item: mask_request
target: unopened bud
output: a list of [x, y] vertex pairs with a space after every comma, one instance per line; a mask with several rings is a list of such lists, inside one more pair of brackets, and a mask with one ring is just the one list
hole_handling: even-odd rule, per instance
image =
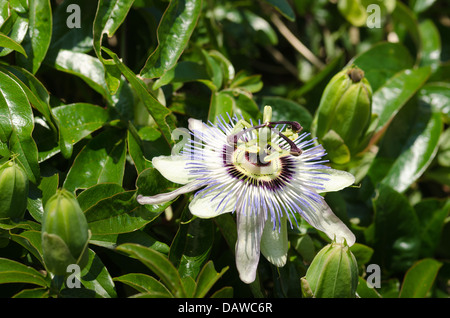
[[82, 268], [86, 265], [88, 258], [88, 251], [87, 247], [90, 236], [87, 220], [75, 196], [70, 192], [64, 189], [61, 189], [49, 199], [45, 206], [42, 225], [42, 246], [44, 259], [47, 269], [56, 275], [65, 275], [69, 265], [76, 264]]
[[334, 243], [334, 242], [321, 249], [314, 258], [307, 271], [306, 275], [301, 280], [303, 294], [307, 297], [326, 298], [355, 298], [358, 281], [358, 269], [356, 260], [346, 244]]
[[5, 218], [23, 218], [27, 205], [27, 199], [29, 187], [29, 182], [26, 173], [22, 167], [13, 159], [3, 164], [0, 168], [0, 219]]

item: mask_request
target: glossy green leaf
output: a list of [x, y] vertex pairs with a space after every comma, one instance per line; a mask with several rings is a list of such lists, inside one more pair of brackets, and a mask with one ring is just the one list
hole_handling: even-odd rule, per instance
[[44, 207], [46, 202], [51, 196], [55, 194], [59, 184], [59, 177], [58, 173], [48, 177], [42, 177], [39, 186], [30, 185], [27, 207], [30, 214], [36, 221], [41, 222], [44, 211]]
[[437, 68], [440, 62], [441, 54], [441, 40], [440, 36], [439, 31], [435, 25], [431, 20], [425, 20], [419, 24], [419, 33], [421, 40], [422, 47], [420, 53], [420, 65], [425, 66], [430, 65], [433, 69]]
[[362, 277], [358, 277], [358, 281], [359, 280], [356, 292], [359, 297], [364, 298], [381, 298], [382, 296], [377, 292], [376, 288], [370, 288], [368, 283]]
[[[430, 105], [424, 103], [420, 103], [414, 111], [415, 115], [413, 121], [409, 122], [410, 126], [410, 132], [401, 151], [396, 158], [388, 172], [381, 182], [388, 185], [399, 192], [404, 192], [414, 182], [420, 177], [431, 163], [437, 153], [439, 144], [439, 138], [442, 132], [443, 126], [440, 112], [433, 109]], [[392, 123], [398, 125], [397, 120]], [[389, 134], [385, 136], [388, 138]]]
[[164, 73], [161, 78], [157, 80], [153, 86], [153, 89], [157, 89], [161, 87], [170, 83], [183, 83], [192, 81], [205, 80], [209, 79], [205, 66], [195, 62], [191, 61], [181, 61], [172, 68]]
[[85, 211], [87, 210], [102, 200], [110, 197], [124, 191], [122, 187], [115, 183], [98, 183], [80, 193], [77, 197], [77, 200], [82, 210]]
[[98, 256], [93, 250], [89, 249], [88, 252], [89, 258], [88, 262], [86, 266], [80, 273], [75, 275], [75, 276], [82, 284], [85, 288], [93, 291], [101, 297], [106, 298], [117, 298], [117, 294], [113, 280], [104, 264]]
[[439, 270], [443, 264], [435, 259], [424, 259], [417, 262], [407, 271], [403, 281], [399, 296], [401, 298], [425, 298], [430, 290], [434, 282], [436, 277]]
[[105, 81], [110, 92], [114, 94], [117, 90], [120, 84], [120, 72], [112, 60], [108, 61], [102, 55], [101, 49], [103, 36], [105, 33], [108, 37], [112, 37], [125, 19], [134, 1], [124, 0], [99, 0], [97, 10], [93, 26], [93, 45], [96, 55], [103, 64], [105, 68]]
[[98, 235], [104, 235], [117, 234], [131, 232], [141, 228], [155, 219], [162, 212], [149, 211], [146, 207], [139, 204], [136, 200], [135, 191], [129, 191], [125, 192], [122, 192], [102, 200], [85, 211], [86, 218], [93, 236]]
[[9, 283], [22, 283], [33, 284], [45, 287], [49, 287], [50, 283], [48, 279], [35, 269], [15, 261], [5, 258], [0, 258], [0, 284]]
[[447, 123], [450, 123], [450, 83], [446, 82], [431, 82], [424, 85], [420, 91], [419, 94], [420, 99], [436, 108], [436, 109], [441, 111]]
[[445, 201], [429, 198], [421, 201], [414, 206], [415, 211], [421, 225], [420, 236], [421, 234], [421, 256], [426, 257], [433, 257], [436, 250], [441, 240], [441, 235], [445, 224], [445, 220], [450, 212], [450, 200]]
[[263, 82], [261, 80], [261, 76], [259, 75], [249, 75], [245, 72], [244, 71], [240, 71], [235, 76], [230, 84], [230, 88], [240, 88], [252, 93], [255, 93], [261, 90], [263, 86]]
[[194, 297], [200, 298], [205, 297], [211, 288], [223, 275], [227, 271], [228, 267], [223, 268], [221, 272], [219, 273], [215, 270], [213, 262], [209, 260], [202, 269], [198, 276], [197, 281], [197, 285], [195, 291]]
[[0, 33], [0, 47], [7, 48], [14, 50], [22, 54], [26, 57], [27, 57], [27, 55], [25, 51], [21, 45], [12, 39], [5, 35]]
[[121, 185], [123, 181], [126, 151], [126, 143], [123, 132], [114, 129], [104, 131], [91, 140], [80, 152], [77, 156], [64, 182], [64, 188], [71, 191], [90, 187], [98, 183], [111, 182]]
[[45, 87], [35, 76], [25, 69], [15, 66], [11, 66], [3, 65], [0, 69], [3, 72], [7, 74], [15, 80], [19, 84], [26, 94], [29, 101], [35, 109], [39, 111], [45, 118], [48, 125], [56, 132], [57, 130], [55, 120], [49, 103], [50, 99], [49, 93]]
[[402, 71], [391, 78], [382, 86], [374, 92], [372, 99], [372, 112], [378, 115], [378, 120], [377, 131], [379, 131], [386, 128], [386, 126], [398, 112], [401, 108], [424, 84], [430, 75], [430, 68], [426, 67]]
[[105, 52], [109, 54], [113, 59], [122, 73], [136, 92], [136, 93], [141, 101], [145, 106], [150, 114], [153, 118], [160, 129], [168, 145], [172, 144], [171, 136], [171, 132], [174, 128], [169, 116], [172, 113], [163, 105], [148, 91], [145, 83], [140, 79], [119, 59], [117, 55], [110, 50], [105, 48], [102, 48]]
[[349, 64], [354, 64], [363, 70], [365, 76], [368, 80], [372, 88], [373, 92], [376, 92], [386, 81], [399, 72], [406, 69], [411, 69], [414, 65], [414, 60], [406, 47], [399, 43], [394, 43], [385, 42], [381, 43], [377, 43], [367, 50], [358, 55], [349, 62]]
[[217, 117], [221, 115], [225, 117], [227, 113], [231, 115], [235, 106], [235, 102], [233, 98], [227, 93], [222, 91], [222, 92], [213, 93], [211, 99], [210, 107], [208, 116], [208, 120], [214, 123], [217, 121]]
[[158, 48], [151, 54], [142, 70], [141, 69], [140, 75], [145, 78], [150, 78], [161, 77], [165, 72], [174, 67], [180, 56], [186, 47], [196, 25], [202, 8], [202, 0], [172, 0], [166, 10], [162, 18], [158, 28]]
[[65, 151], [64, 156], [70, 158], [73, 145], [82, 139], [98, 129], [110, 118], [107, 110], [95, 105], [84, 103], [74, 103], [53, 108], [53, 115], [57, 118], [60, 129], [59, 132], [60, 143], [65, 143], [61, 146], [63, 151]]
[[31, 135], [34, 127], [33, 116], [31, 108], [26, 95], [18, 83], [9, 76], [0, 72], [0, 114], [0, 142], [8, 144], [10, 152], [18, 155], [18, 159], [24, 167], [31, 182], [36, 183], [40, 176], [40, 172], [38, 164], [37, 149], [36, 145]]
[[28, 14], [30, 23], [28, 28], [28, 32], [22, 44], [27, 54], [27, 58], [22, 56], [18, 56], [19, 63], [32, 73], [35, 74], [39, 68], [46, 55], [51, 40], [52, 28], [52, 14], [50, 0], [29, 0], [29, 12]]
[[34, 289], [24, 289], [19, 292], [20, 293], [15, 294], [12, 298], [49, 298], [49, 292], [50, 292], [48, 288], [38, 288]]
[[173, 265], [164, 255], [153, 250], [136, 244], [123, 244], [118, 246], [116, 250], [127, 254], [139, 260], [157, 275], [175, 297], [184, 297], [185, 293], [181, 279], [176, 269]]
[[105, 79], [105, 70], [103, 65], [99, 59], [84, 53], [61, 49], [53, 55], [49, 55], [44, 62], [48, 65], [55, 68], [57, 70], [78, 76], [83, 80], [94, 90], [106, 98], [109, 95]]
[[418, 25], [419, 25], [417, 18], [409, 7], [405, 4], [396, 0], [396, 5], [394, 10], [392, 14], [392, 18], [395, 24], [395, 31], [399, 38], [403, 41], [406, 37], [406, 35], [409, 35], [413, 41], [416, 47], [416, 56], [418, 57], [420, 53], [421, 47], [421, 42]]
[[206, 262], [207, 261], [213, 245], [214, 229], [211, 220], [204, 220], [196, 218], [192, 220], [187, 219], [193, 217], [185, 208], [181, 220], [183, 222], [187, 222], [187, 224], [181, 224], [175, 237], [172, 242], [170, 250], [169, 258], [176, 268], [182, 278], [190, 276], [195, 279]]
[[134, 163], [136, 170], [138, 174], [148, 168], [152, 167], [152, 162], [145, 157], [147, 157], [145, 153], [144, 145], [145, 141], [141, 139], [138, 133], [132, 133], [130, 128], [127, 136], [128, 152], [130, 156]]
[[[29, 20], [26, 14], [19, 14], [13, 10], [10, 14], [3, 24], [2, 24], [0, 28], [0, 32], [6, 35], [10, 38], [17, 43], [22, 43], [27, 33], [29, 25]], [[0, 56], [6, 56], [13, 50], [5, 47], [0, 49]]]
[[139, 292], [148, 294], [147, 297], [164, 298], [169, 298], [173, 297], [169, 290], [160, 282], [153, 277], [145, 274], [137, 273], [130, 273], [132, 274], [127, 274], [114, 278], [114, 281], [117, 281], [132, 287]]
[[387, 186], [382, 184], [379, 187], [373, 202], [375, 212], [374, 217], [374, 243], [369, 245], [374, 247], [374, 252], [372, 261], [380, 266], [385, 274], [402, 272], [411, 266], [413, 262], [417, 260], [420, 250], [420, 224], [414, 210], [410, 205], [406, 197]]
[[35, 257], [43, 264], [44, 264], [42, 253], [41, 235], [41, 231], [33, 230], [27, 230], [17, 234], [11, 233], [11, 240], [12, 240], [21, 245]]

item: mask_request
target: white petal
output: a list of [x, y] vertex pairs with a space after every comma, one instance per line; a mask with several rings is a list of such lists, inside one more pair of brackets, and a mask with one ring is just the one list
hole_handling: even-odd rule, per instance
[[143, 204], [141, 205], [148, 204], [161, 204], [170, 201], [174, 199], [178, 196], [182, 194], [191, 192], [196, 190], [200, 187], [199, 182], [191, 182], [171, 192], [158, 194], [153, 196], [148, 196], [138, 195], [137, 198], [138, 203]]
[[320, 171], [327, 175], [321, 175], [319, 176], [325, 178], [329, 180], [320, 180], [320, 184], [321, 183], [325, 189], [323, 190], [319, 190], [320, 193], [325, 192], [329, 192], [338, 191], [350, 186], [355, 183], [355, 178], [352, 174], [345, 171], [338, 170], [332, 169], [324, 169]]
[[324, 199], [320, 199], [320, 203], [314, 201], [306, 196], [302, 196], [309, 202], [309, 205], [304, 205], [303, 210], [306, 219], [310, 225], [323, 232], [331, 239], [339, 243], [343, 243], [345, 239], [348, 246], [352, 246], [356, 240], [355, 236], [345, 224], [333, 213], [331, 209], [327, 204]]
[[193, 132], [205, 133], [209, 128], [209, 126], [204, 123], [200, 120], [195, 119], [193, 118], [189, 118], [188, 121], [188, 128]]
[[236, 197], [228, 195], [227, 190], [220, 193], [220, 189], [211, 192], [203, 196], [201, 193], [193, 198], [189, 206], [190, 212], [194, 215], [201, 218], [212, 218], [222, 213], [232, 212], [235, 206], [236, 202]]
[[194, 180], [195, 178], [194, 176], [189, 174], [189, 171], [186, 166], [189, 161], [183, 156], [159, 156], [152, 159], [152, 163], [155, 169], [156, 169], [167, 179], [175, 183], [186, 184]]
[[240, 278], [243, 282], [248, 284], [252, 283], [255, 279], [260, 256], [260, 241], [265, 221], [261, 211], [257, 217], [254, 213], [247, 212], [245, 215], [240, 210], [237, 214], [237, 228], [236, 257], [236, 265]]
[[266, 258], [270, 262], [276, 266], [281, 267], [285, 265], [287, 260], [288, 246], [287, 225], [287, 221], [286, 217], [282, 217], [280, 226], [273, 229], [273, 225], [272, 221], [268, 218], [264, 227], [263, 233], [261, 239], [261, 252]]

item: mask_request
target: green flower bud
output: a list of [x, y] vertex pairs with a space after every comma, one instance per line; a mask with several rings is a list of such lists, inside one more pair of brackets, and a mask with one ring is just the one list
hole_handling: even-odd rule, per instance
[[14, 160], [10, 160], [2, 165], [0, 168], [0, 218], [23, 218], [27, 205], [27, 199], [29, 187], [29, 182], [25, 170]]
[[82, 268], [86, 265], [88, 258], [88, 251], [87, 247], [90, 236], [88, 225], [86, 218], [74, 195], [65, 189], [61, 189], [49, 199], [45, 206], [42, 225], [42, 245], [44, 261], [48, 270], [56, 275], [65, 275], [67, 270], [67, 266], [71, 264], [77, 264]]
[[341, 244], [332, 242], [317, 253], [309, 267], [305, 276], [301, 279], [302, 291], [305, 297], [328, 298], [355, 298], [358, 281], [358, 268], [356, 260], [346, 244]]
[[314, 123], [316, 136], [323, 145], [329, 154], [332, 161], [336, 163], [341, 164], [348, 162], [350, 158], [364, 149], [368, 143], [367, 133], [372, 120], [371, 108], [372, 98], [372, 89], [362, 70], [356, 67], [350, 67], [343, 70], [334, 76], [330, 81], [323, 92]]

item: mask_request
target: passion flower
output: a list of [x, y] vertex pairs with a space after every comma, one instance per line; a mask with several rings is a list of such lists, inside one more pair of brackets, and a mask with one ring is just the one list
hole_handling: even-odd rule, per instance
[[185, 193], [197, 191], [189, 206], [191, 213], [199, 218], [211, 218], [227, 212], [235, 213], [237, 225], [236, 264], [242, 281], [249, 283], [254, 282], [261, 252], [270, 262], [280, 267], [286, 263], [288, 247], [287, 230], [287, 222], [292, 228], [299, 215], [317, 229], [324, 232], [332, 239], [338, 242], [346, 241], [350, 245], [356, 241], [354, 235], [340, 219], [336, 217], [319, 193], [339, 190], [354, 183], [354, 177], [350, 173], [332, 169], [324, 165], [327, 161], [321, 159], [325, 154], [323, 147], [307, 139], [308, 133], [299, 134], [303, 128], [298, 122], [285, 121], [271, 122], [271, 106], [265, 106], [263, 122], [256, 125], [240, 120], [236, 116], [227, 122], [221, 116], [217, 120], [218, 124], [206, 124], [194, 119], [189, 119], [189, 130], [193, 138], [186, 140], [179, 153], [152, 158], [153, 165], [167, 180], [184, 185], [172, 192], [149, 196], [138, 195], [137, 199], [140, 204], [161, 204], [172, 200]]

